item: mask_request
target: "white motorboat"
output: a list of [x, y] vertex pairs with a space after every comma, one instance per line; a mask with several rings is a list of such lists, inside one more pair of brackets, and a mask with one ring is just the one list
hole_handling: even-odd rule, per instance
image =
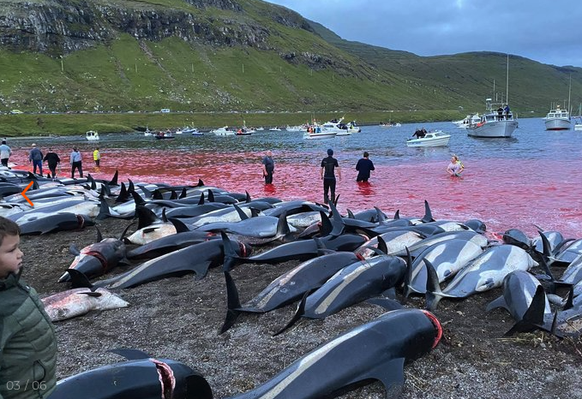
[[518, 126], [518, 123], [511, 111], [504, 112], [501, 103], [498, 110], [494, 112], [494, 105], [491, 101], [491, 98], [486, 98], [486, 108], [488, 113], [481, 115], [481, 119], [478, 123], [470, 124], [466, 129], [469, 136], [487, 138], [506, 138], [511, 137], [513, 133]]
[[87, 140], [90, 141], [99, 141], [100, 139], [98, 132], [91, 130], [89, 131], [87, 131], [85, 135]]
[[335, 131], [327, 130], [322, 129], [322, 127], [318, 125], [315, 126], [307, 128], [309, 129], [304, 133], [303, 139], [324, 139], [331, 138], [335, 137], [337, 133]]
[[343, 123], [343, 117], [338, 120], [334, 119], [325, 123], [321, 127], [322, 131], [334, 132], [338, 135], [342, 136], [349, 135], [353, 133], [356, 133], [361, 131], [360, 127], [356, 125], [355, 120], [348, 123]]
[[558, 104], [555, 109], [551, 109], [548, 113], [543, 119], [545, 123], [546, 130], [569, 130], [571, 127], [571, 121], [569, 111], [561, 109]]
[[472, 124], [476, 124], [480, 122], [481, 118], [481, 116], [477, 113], [475, 114], [471, 114], [467, 115], [464, 119], [452, 122], [459, 128], [465, 129]]
[[211, 134], [212, 133], [218, 136], [233, 136], [237, 133], [235, 131], [230, 129], [228, 126], [225, 126], [217, 129], [211, 130]]
[[430, 147], [447, 146], [449, 142], [451, 135], [439, 130], [440, 131], [432, 131], [425, 133], [425, 137], [409, 139], [406, 143], [408, 147]]
[[582, 131], [582, 118], [575, 120], [574, 130], [577, 131]]
[[146, 127], [146, 130], [144, 132], [144, 136], [149, 137], [153, 136], [153, 132]]

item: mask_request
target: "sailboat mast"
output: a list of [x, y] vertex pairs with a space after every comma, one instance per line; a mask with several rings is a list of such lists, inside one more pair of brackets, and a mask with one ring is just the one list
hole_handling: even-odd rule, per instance
[[572, 115], [572, 105], [570, 102], [570, 101], [572, 98], [572, 74], [570, 74], [570, 86], [568, 89], [568, 109], [569, 115]]
[[509, 104], [509, 56], [507, 53], [506, 66], [506, 104]]

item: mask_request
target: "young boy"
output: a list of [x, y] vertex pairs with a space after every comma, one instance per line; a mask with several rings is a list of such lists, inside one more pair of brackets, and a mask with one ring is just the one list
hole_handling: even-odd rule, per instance
[[56, 363], [57, 343], [54, 329], [35, 290], [27, 285], [20, 279], [23, 257], [23, 252], [19, 249], [20, 239], [20, 229], [16, 223], [0, 216], [0, 398], [6, 399], [15, 398], [47, 398], [56, 386]]

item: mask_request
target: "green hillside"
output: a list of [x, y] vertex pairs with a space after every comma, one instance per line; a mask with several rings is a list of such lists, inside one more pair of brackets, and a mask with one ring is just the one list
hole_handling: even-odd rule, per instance
[[[256, 0], [191, 1], [175, 0], [104, 2], [38, 0], [34, 2], [0, 0], [0, 10], [20, 16], [32, 3], [46, 20], [70, 20], [62, 37], [54, 38], [39, 50], [31, 50], [35, 35], [18, 44], [0, 45], [0, 112], [6, 113], [15, 109], [27, 112], [79, 111], [102, 112], [152, 111], [167, 107], [174, 111], [203, 112], [287, 112], [304, 111], [310, 113], [380, 111], [455, 110], [462, 114], [483, 109], [485, 97], [499, 97], [505, 94], [506, 65], [504, 54], [482, 52], [436, 57], [424, 57], [343, 40], [320, 25], [306, 20], [287, 9]], [[515, 56], [510, 56], [510, 101], [515, 112], [542, 115], [552, 103], [567, 98], [570, 76], [572, 80], [572, 103], [575, 109], [582, 100], [582, 77], [580, 68], [558, 68]], [[0, 38], [7, 37], [19, 27], [0, 27]], [[37, 42], [46, 39], [37, 35]]]

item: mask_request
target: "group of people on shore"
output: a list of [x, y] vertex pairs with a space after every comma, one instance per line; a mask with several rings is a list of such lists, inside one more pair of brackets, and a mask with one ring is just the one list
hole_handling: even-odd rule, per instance
[[[324, 203], [328, 203], [330, 199], [335, 200], [336, 178], [336, 169], [337, 171], [337, 177], [341, 182], [341, 170], [337, 159], [333, 157], [334, 152], [331, 148], [327, 150], [327, 156], [321, 162], [320, 176], [323, 181]], [[369, 158], [369, 153], [365, 151], [362, 158], [357, 161], [355, 168], [358, 172], [356, 179], [357, 182], [367, 183], [371, 174], [375, 169], [373, 162]], [[273, 181], [273, 175], [275, 167], [275, 163], [272, 156], [272, 152], [268, 150], [262, 160], [262, 174], [265, 180], [265, 185], [270, 185]], [[452, 176], [459, 177], [464, 170], [464, 166], [457, 155], [453, 155], [451, 161], [447, 167], [447, 173]]]
[[[33, 143], [29, 152], [28, 160], [32, 165], [32, 173], [43, 175], [43, 162], [46, 162], [49, 170], [48, 177], [54, 179], [57, 177], [57, 169], [61, 162], [61, 157], [49, 147], [48, 152], [45, 154]], [[75, 146], [69, 156], [71, 168], [71, 178], [75, 178], [75, 171], [78, 171], [79, 177], [83, 178], [82, 159], [82, 154]], [[8, 146], [5, 138], [0, 146], [0, 161], [2, 166], [9, 167], [8, 162], [12, 152], [11, 148]], [[100, 167], [100, 161], [101, 155], [98, 147], [93, 152], [93, 158], [96, 167]]]

